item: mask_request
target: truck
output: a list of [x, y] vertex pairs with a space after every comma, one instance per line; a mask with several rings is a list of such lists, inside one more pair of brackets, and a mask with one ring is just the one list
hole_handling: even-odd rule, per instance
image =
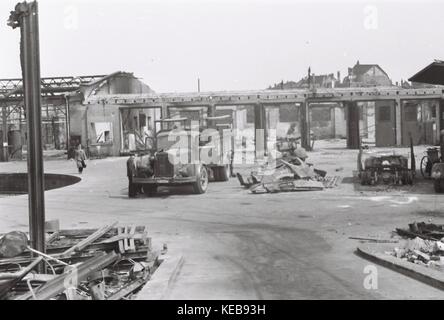
[[[174, 186], [191, 185], [194, 194], [202, 194], [206, 192], [210, 181], [228, 181], [232, 170], [233, 145], [232, 140], [232, 126], [218, 123], [221, 119], [227, 119], [227, 115], [222, 117], [207, 117], [199, 122], [198, 128], [192, 128], [192, 121], [187, 118], [181, 118], [165, 119], [156, 121], [158, 129], [153, 138], [153, 149], [144, 151], [131, 155], [127, 162], [128, 190], [128, 196], [132, 198], [142, 193], [148, 196], [154, 196], [159, 186]], [[204, 129], [212, 129], [211, 132]]]

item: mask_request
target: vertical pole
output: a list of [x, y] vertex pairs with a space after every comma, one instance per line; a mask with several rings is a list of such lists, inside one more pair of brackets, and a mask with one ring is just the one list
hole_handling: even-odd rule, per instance
[[309, 104], [307, 100], [305, 100], [305, 101], [301, 103], [300, 114], [300, 119], [301, 143], [301, 147], [307, 150], [311, 150], [310, 134], [309, 121]]
[[[44, 228], [45, 220], [44, 191], [44, 179], [42, 145], [41, 110], [41, 84], [40, 71], [39, 38], [38, 5], [36, 1], [28, 4], [27, 2], [19, 3], [11, 14], [9, 24], [14, 28], [20, 26], [21, 30], [21, 63], [22, 67], [25, 105], [27, 113], [28, 137], [28, 183], [29, 205], [29, 218], [31, 247], [41, 252], [45, 252], [45, 232]], [[45, 272], [42, 263], [39, 267], [39, 272]]]
[[2, 107], [2, 161], [4, 162], [8, 162], [8, 137], [7, 110], [8, 112], [7, 107], [6, 102]]

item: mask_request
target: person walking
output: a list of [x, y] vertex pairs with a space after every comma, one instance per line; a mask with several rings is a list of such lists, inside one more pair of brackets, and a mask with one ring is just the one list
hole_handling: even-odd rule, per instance
[[86, 155], [80, 143], [77, 147], [77, 148], [75, 151], [75, 155], [74, 159], [76, 163], [78, 170], [79, 174], [82, 174], [84, 169], [85, 168], [87, 167], [85, 162], [86, 158]]

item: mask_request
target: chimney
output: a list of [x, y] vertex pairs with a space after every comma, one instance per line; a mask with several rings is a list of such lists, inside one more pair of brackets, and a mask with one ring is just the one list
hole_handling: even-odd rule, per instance
[[358, 59], [356, 65], [360, 65], [360, 63]]
[[337, 73], [337, 79], [340, 84], [341, 81], [341, 75], [339, 70]]

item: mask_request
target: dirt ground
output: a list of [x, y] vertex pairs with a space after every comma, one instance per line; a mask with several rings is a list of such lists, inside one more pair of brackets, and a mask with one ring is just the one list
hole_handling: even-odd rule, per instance
[[[415, 221], [431, 221], [444, 224], [444, 195], [435, 195], [431, 182], [419, 178], [414, 186], [392, 188], [370, 187], [362, 188], [353, 178], [353, 172], [356, 168], [357, 151], [342, 149], [340, 141], [316, 142], [314, 152], [309, 153], [309, 161], [332, 175], [343, 176], [343, 182], [338, 188], [321, 191], [255, 195], [240, 187], [236, 178], [224, 183], [211, 183], [205, 195], [192, 195], [187, 188], [164, 189], [154, 198], [140, 197], [132, 200], [127, 197], [126, 158], [112, 158], [90, 161], [80, 183], [66, 188], [46, 192], [46, 219], [59, 219], [63, 229], [96, 227], [117, 220], [124, 224], [147, 225], [154, 242], [158, 245], [167, 243], [170, 254], [183, 254], [185, 262], [176, 281], [172, 283], [167, 295], [169, 299], [422, 299], [442, 299], [444, 295], [438, 290], [382, 267], [378, 267], [378, 288], [370, 291], [364, 287], [365, 269], [370, 263], [355, 255], [354, 251], [359, 242], [348, 238], [352, 236], [389, 238], [393, 229]], [[28, 229], [28, 209], [27, 196], [0, 197], [0, 233]], [[55, 159], [45, 162], [45, 172], [77, 175], [73, 161]], [[0, 163], [0, 172], [26, 172], [26, 162]], [[425, 148], [415, 147], [417, 167]], [[408, 154], [408, 148], [396, 148], [397, 152]], [[236, 169], [247, 173], [246, 167]]]

